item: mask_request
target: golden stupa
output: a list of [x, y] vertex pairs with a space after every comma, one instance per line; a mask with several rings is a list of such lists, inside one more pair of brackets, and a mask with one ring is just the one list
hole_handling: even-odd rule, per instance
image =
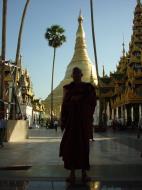
[[[85, 33], [83, 27], [83, 18], [80, 11], [78, 22], [78, 28], [76, 34], [76, 40], [74, 52], [73, 57], [67, 68], [64, 79], [60, 82], [60, 83], [53, 91], [53, 105], [54, 103], [53, 109], [54, 115], [58, 117], [60, 116], [60, 110], [62, 101], [63, 93], [63, 86], [66, 84], [70, 83], [72, 80], [71, 76], [72, 70], [74, 67], [78, 67], [82, 70], [83, 76], [82, 81], [88, 82], [92, 82], [95, 84], [97, 84], [97, 78], [94, 66], [91, 61], [88, 55], [86, 43], [85, 38]], [[50, 115], [50, 108], [51, 96], [49, 95], [45, 100], [44, 102], [46, 111], [47, 114]]]

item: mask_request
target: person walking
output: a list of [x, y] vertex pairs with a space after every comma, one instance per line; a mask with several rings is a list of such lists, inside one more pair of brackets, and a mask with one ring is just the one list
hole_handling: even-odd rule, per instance
[[58, 125], [58, 121], [56, 119], [54, 122], [54, 126], [56, 133], [57, 131]]
[[5, 121], [3, 116], [1, 113], [0, 118], [0, 146], [3, 147], [4, 147], [3, 140], [4, 142], [5, 128]]
[[82, 171], [82, 181], [85, 182], [90, 180], [90, 179], [87, 175], [86, 171], [90, 169], [89, 158], [89, 139], [92, 138], [92, 130], [93, 118], [93, 114], [95, 110], [96, 102], [96, 94], [94, 86], [90, 83], [82, 82], [82, 79], [81, 81], [83, 75], [81, 70], [77, 67], [74, 67], [72, 73], [73, 82], [64, 86], [63, 89], [63, 101], [61, 109], [61, 129], [63, 132], [63, 136], [60, 145], [60, 151], [59, 156], [63, 158], [64, 164], [64, 168], [68, 170], [70, 170], [70, 174], [68, 178], [67, 177], [67, 182], [74, 183], [75, 181], [75, 170], [77, 169], [81, 169]]
[[[142, 116], [139, 120], [138, 124], [137, 133], [137, 138], [139, 139], [141, 137], [142, 125]], [[140, 153], [140, 157], [142, 157], [142, 150]]]
[[140, 138], [142, 127], [142, 116], [139, 120], [138, 124], [137, 133], [137, 138]]

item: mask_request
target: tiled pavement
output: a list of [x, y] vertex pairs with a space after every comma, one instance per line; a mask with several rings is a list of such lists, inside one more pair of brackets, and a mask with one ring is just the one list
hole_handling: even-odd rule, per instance
[[7, 190], [9, 187], [9, 190], [16, 190], [16, 186], [21, 190], [25, 185], [25, 189], [30, 190], [35, 190], [39, 189], [44, 190], [53, 190], [60, 189], [64, 190], [70, 189], [72, 190], [77, 189], [81, 190], [85, 189], [96, 190], [129, 190], [142, 190], [142, 157], [141, 159], [140, 154], [142, 147], [142, 138], [137, 140], [136, 135], [137, 134], [125, 132], [119, 132], [95, 133], [95, 142], [90, 142], [90, 156], [91, 170], [87, 173], [91, 176], [92, 180], [89, 184], [85, 185], [80, 182], [80, 171], [77, 171], [77, 182], [75, 186], [69, 186], [65, 181], [66, 176], [68, 175], [68, 171], [63, 168], [63, 163], [61, 159], [58, 155], [61, 136], [62, 135], [60, 131], [57, 132], [53, 130], [41, 129], [33, 129], [29, 131], [29, 138], [23, 142], [17, 143], [6, 143], [4, 148], [0, 148], [0, 167], [20, 165], [31, 165], [31, 168], [27, 170], [0, 170], [0, 190]]

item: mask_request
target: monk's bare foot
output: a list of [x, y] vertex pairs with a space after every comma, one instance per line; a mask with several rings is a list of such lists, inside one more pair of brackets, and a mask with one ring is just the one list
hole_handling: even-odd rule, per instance
[[75, 182], [75, 176], [70, 176], [66, 178], [66, 182], [71, 183], [69, 184], [74, 184]]
[[86, 183], [91, 181], [91, 177], [87, 176], [82, 176], [82, 182]]
[[71, 172], [69, 176], [66, 180], [68, 183], [73, 184], [75, 183], [75, 171], [73, 170], [71, 170]]
[[86, 171], [82, 171], [82, 182], [86, 183], [87, 182], [91, 181], [91, 177], [89, 177], [86, 173]]

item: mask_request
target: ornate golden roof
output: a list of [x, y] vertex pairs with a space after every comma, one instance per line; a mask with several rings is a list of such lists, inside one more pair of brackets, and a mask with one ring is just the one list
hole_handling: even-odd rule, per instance
[[124, 42], [123, 43], [123, 52], [122, 50], [123, 55], [121, 56], [117, 67], [115, 72], [111, 73], [110, 74], [110, 75], [106, 82], [104, 76], [100, 79], [101, 95], [104, 99], [108, 99], [109, 100], [111, 104], [111, 108], [115, 108], [120, 106], [123, 105], [137, 103], [141, 103], [142, 101], [142, 5], [140, 0], [137, 0], [137, 2], [134, 13], [133, 28], [133, 33], [131, 37], [131, 41], [129, 44], [129, 49], [128, 53], [125, 53]]

